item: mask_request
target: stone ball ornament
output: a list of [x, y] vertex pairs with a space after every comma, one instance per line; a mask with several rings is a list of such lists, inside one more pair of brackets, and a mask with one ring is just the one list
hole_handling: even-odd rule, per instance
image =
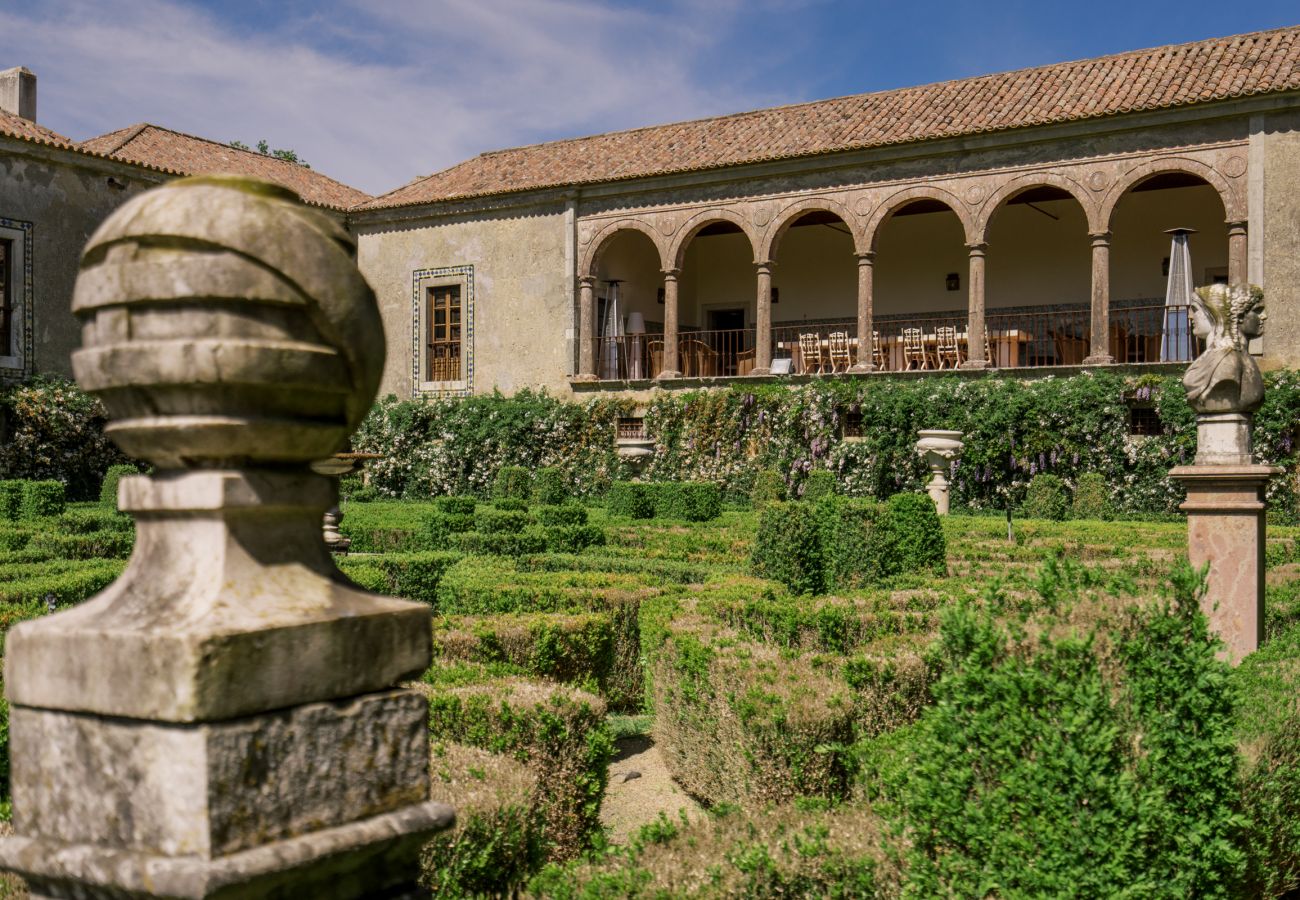
[[72, 306], [82, 325], [82, 348], [72, 355], [77, 382], [104, 402], [110, 421], [106, 432], [124, 451], [164, 469], [304, 464], [338, 452], [373, 404], [386, 356], [383, 328], [373, 292], [356, 266], [356, 242], [336, 221], [276, 184], [232, 176], [202, 176], [177, 180], [137, 196], [115, 211], [92, 236], [84, 251]]

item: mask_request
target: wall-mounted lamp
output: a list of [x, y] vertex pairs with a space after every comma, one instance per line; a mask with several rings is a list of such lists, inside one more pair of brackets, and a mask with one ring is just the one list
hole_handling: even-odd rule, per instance
[[958, 291], [960, 288], [960, 277], [958, 273], [948, 273], [945, 278], [945, 286], [948, 291]]

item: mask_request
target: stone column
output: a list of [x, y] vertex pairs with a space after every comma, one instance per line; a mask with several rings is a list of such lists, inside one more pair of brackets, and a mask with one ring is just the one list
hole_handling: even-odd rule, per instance
[[849, 372], [869, 372], [875, 369], [872, 353], [872, 333], [874, 329], [873, 314], [873, 298], [874, 250], [856, 254], [858, 270], [857, 313], [858, 355], [855, 364], [850, 368]]
[[1229, 221], [1227, 225], [1229, 266], [1229, 283], [1233, 285], [1242, 285], [1248, 282], [1247, 268], [1248, 264], [1248, 246], [1247, 221]]
[[336, 569], [320, 535], [321, 514], [337, 500], [336, 487], [307, 466], [340, 450], [374, 400], [385, 355], [383, 332], [374, 296], [355, 265], [355, 241], [339, 225], [275, 184], [210, 175], [172, 182], [129, 200], [98, 229], [87, 246], [73, 300], [85, 346], [72, 356], [75, 375], [107, 407], [109, 435], [131, 456], [152, 462], [155, 474], [122, 479], [118, 504], [137, 519], [136, 550], [120, 579], [82, 606], [16, 626], [8, 635], [5, 680], [9, 698], [15, 836], [0, 840], [0, 866], [26, 877], [36, 898], [356, 898], [413, 896], [421, 844], [454, 820], [450, 808], [429, 801], [427, 703], [419, 694], [395, 686], [421, 673], [431, 658], [428, 608], [362, 591]]
[[986, 368], [991, 364], [986, 358], [985, 289], [985, 257], [987, 244], [982, 242], [967, 244], [969, 252], [969, 303], [967, 336], [968, 342], [968, 359], [962, 364], [963, 368], [981, 369]]
[[678, 300], [678, 277], [681, 270], [673, 268], [663, 270], [665, 301], [664, 326], [664, 358], [663, 369], [657, 377], [661, 379], [671, 379], [680, 377], [678, 322], [679, 305]]
[[1110, 231], [1090, 232], [1092, 265], [1091, 280], [1091, 340], [1090, 353], [1083, 361], [1085, 365], [1106, 365], [1115, 362], [1109, 348], [1109, 281], [1110, 271], [1109, 256], [1111, 236]]
[[594, 289], [596, 278], [592, 275], [579, 276], [579, 365], [575, 381], [597, 381], [595, 365], [595, 346], [596, 342], [595, 325], [596, 315]]
[[764, 260], [755, 262], [757, 276], [755, 358], [755, 367], [751, 373], [755, 375], [770, 375], [772, 348], [771, 321], [771, 273], [772, 261]]

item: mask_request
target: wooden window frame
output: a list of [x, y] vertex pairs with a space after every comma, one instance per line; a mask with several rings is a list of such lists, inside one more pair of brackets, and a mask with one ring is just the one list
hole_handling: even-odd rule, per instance
[[[471, 388], [473, 368], [473, 318], [474, 312], [472, 266], [418, 270], [415, 275], [414, 332], [415, 357], [414, 362], [414, 391], [416, 395], [427, 393], [440, 394], [468, 393]], [[430, 372], [430, 350], [434, 343], [432, 330], [435, 326], [433, 304], [437, 291], [452, 288], [458, 290], [460, 311], [459, 364], [453, 377], [429, 378], [430, 374], [453, 375], [449, 372]]]
[[13, 282], [14, 278], [14, 240], [0, 233], [0, 356], [12, 356], [14, 324]]
[[0, 347], [0, 381], [21, 380], [31, 374], [33, 325], [31, 308], [32, 293], [30, 257], [33, 245], [32, 224], [0, 217], [0, 241], [6, 242], [6, 296], [3, 300], [7, 310], [7, 336], [0, 334], [0, 338], [8, 338]]
[[[422, 383], [442, 384], [463, 381], [465, 331], [464, 300], [460, 283], [425, 286], [424, 301]], [[441, 352], [455, 348], [453, 352]]]

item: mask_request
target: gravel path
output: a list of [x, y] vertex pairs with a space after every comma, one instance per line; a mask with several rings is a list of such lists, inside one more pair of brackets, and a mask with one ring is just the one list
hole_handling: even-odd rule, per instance
[[618, 844], [625, 843], [631, 834], [644, 825], [656, 820], [661, 811], [673, 822], [679, 821], [678, 810], [684, 810], [689, 820], [694, 821], [704, 816], [702, 807], [678, 787], [671, 777], [657, 748], [649, 736], [634, 736], [616, 740], [614, 756], [609, 767], [609, 780], [601, 811], [601, 823], [610, 830], [611, 841]]

